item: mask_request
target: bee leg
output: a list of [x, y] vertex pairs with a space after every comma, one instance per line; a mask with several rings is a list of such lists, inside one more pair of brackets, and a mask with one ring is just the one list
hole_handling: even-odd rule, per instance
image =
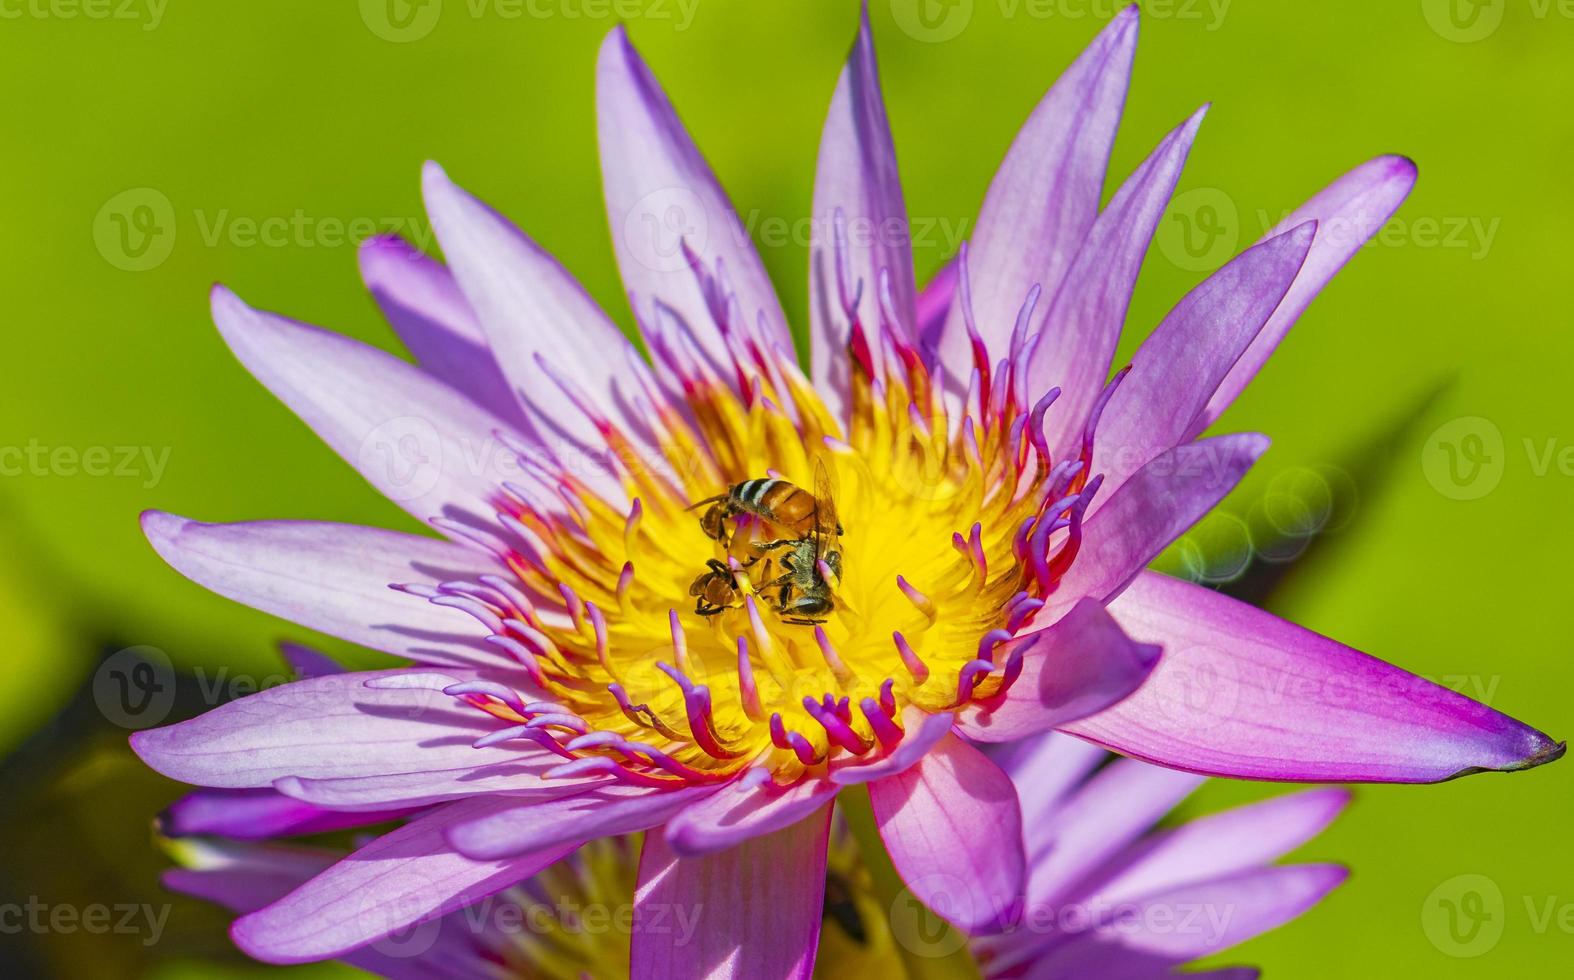
[[778, 539], [766, 542], [755, 542], [752, 546], [756, 551], [763, 552], [773, 551], [780, 548], [796, 544], [796, 540], [786, 539]]

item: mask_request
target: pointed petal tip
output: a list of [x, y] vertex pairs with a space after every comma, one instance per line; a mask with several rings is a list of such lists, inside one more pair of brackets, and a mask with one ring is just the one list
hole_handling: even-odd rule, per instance
[[1504, 767], [1501, 771], [1508, 772], [1517, 772], [1535, 768], [1562, 759], [1566, 753], [1567, 741], [1554, 742], [1550, 737], [1539, 731], [1535, 733], [1538, 743], [1535, 751], [1516, 764]]

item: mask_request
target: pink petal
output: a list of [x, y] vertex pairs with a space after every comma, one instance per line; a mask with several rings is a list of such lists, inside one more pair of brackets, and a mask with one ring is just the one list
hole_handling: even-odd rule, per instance
[[1021, 821], [1016, 793], [1008, 776], [979, 751], [954, 736], [942, 741], [918, 764], [896, 776], [870, 784], [872, 809], [893, 863], [912, 895], [940, 916], [970, 934], [986, 933], [1001, 928], [1017, 910], [1024, 883], [1024, 858]]
[[836, 418], [844, 418], [850, 387], [849, 324], [839, 297], [836, 230], [840, 216], [848, 269], [847, 288], [855, 293], [862, 288], [855, 314], [867, 336], [879, 328], [883, 272], [899, 330], [910, 331], [915, 320], [916, 292], [906, 210], [882, 95], [866, 9], [861, 17], [859, 31], [832, 99], [819, 151], [813, 207], [810, 280], [812, 379]]
[[1268, 780], [1311, 781], [1433, 782], [1485, 770], [1514, 771], [1561, 758], [1564, 745], [1506, 715], [1358, 651], [1208, 589], [1149, 572], [1141, 574], [1109, 609], [1133, 637], [1165, 645], [1165, 655], [1151, 678], [1136, 694], [1105, 712], [1067, 726], [1067, 730], [1128, 755], [1192, 772]]
[[1091, 471], [1105, 476], [1100, 498], [1092, 505], [1093, 512], [1138, 469], [1158, 455], [1190, 439], [1193, 421], [1203, 410], [1213, 392], [1276, 309], [1305, 261], [1317, 227], [1312, 222], [1251, 248], [1209, 277], [1177, 304], [1133, 356], [1131, 371], [1112, 395], [1098, 422]]
[[[1124, 9], [1055, 83], [1026, 120], [992, 181], [981, 209], [970, 249], [976, 324], [992, 355], [1004, 356], [1008, 334], [1032, 285], [1042, 286], [1041, 312], [1052, 303], [1097, 216], [1112, 145], [1120, 121], [1137, 41], [1138, 12], [1134, 6]], [[942, 363], [964, 371], [973, 358], [960, 308], [952, 309], [942, 336], [923, 335], [940, 350]]]
[[1319, 222], [1319, 232], [1306, 261], [1283, 302], [1210, 399], [1206, 410], [1199, 416], [1191, 432], [1203, 432], [1228, 407], [1262, 367], [1276, 347], [1322, 288], [1391, 217], [1412, 189], [1418, 172], [1413, 162], [1401, 156], [1383, 156], [1357, 167], [1318, 194], [1269, 232], [1267, 238], [1312, 219]]
[[699, 858], [680, 858], [659, 834], [646, 834], [641, 854], [631, 954], [631, 975], [647, 980], [691, 980], [695, 978], [783, 978], [805, 980], [812, 974], [823, 911], [827, 845], [831, 807], [825, 806], [815, 815], [763, 837], [752, 838], [731, 849]]
[[547, 800], [529, 800], [451, 827], [448, 836], [450, 843], [462, 853], [479, 860], [508, 857], [572, 841], [640, 832], [665, 823], [676, 811], [716, 792], [713, 786], [694, 786], [673, 790], [654, 790], [643, 787], [612, 785]]
[[738, 303], [742, 332], [753, 336], [762, 317], [766, 341], [786, 351], [794, 348], [777, 295], [748, 235], [707, 163], [688, 135], [663, 90], [630, 43], [622, 26], [617, 26], [603, 42], [597, 68], [597, 128], [607, 209], [620, 272], [638, 318], [647, 321], [656, 300], [675, 310], [689, 326], [698, 345], [724, 365], [731, 357], [721, 329], [716, 325], [680, 245], [685, 242], [707, 271], [714, 272], [719, 261]]
[[1207, 107], [1202, 108], [1166, 137], [1147, 159], [1126, 181], [1095, 221], [1065, 277], [1065, 285], [1048, 305], [1041, 302], [1037, 324], [1038, 342], [1027, 364], [1027, 390], [1037, 394], [1058, 385], [1063, 392], [1046, 419], [1047, 439], [1055, 458], [1070, 458], [1082, 436], [1087, 417], [1107, 379], [1141, 263], [1170, 198]]
[[526, 421], [469, 305], [447, 268], [395, 235], [369, 237], [357, 252], [363, 280], [390, 324], [423, 369], [477, 403], [480, 407], [519, 429]]
[[204, 524], [155, 510], [142, 514], [143, 531], [158, 554], [184, 576], [221, 595], [296, 623], [373, 649], [427, 663], [508, 666], [509, 660], [482, 639], [485, 630], [466, 613], [388, 588], [393, 583], [430, 585], [449, 580], [474, 580], [479, 574], [498, 573], [502, 567], [473, 550], [439, 540], [375, 528], [311, 522], [273, 521], [232, 524]]
[[1052, 621], [1057, 612], [1084, 595], [1104, 601], [1118, 594], [1135, 575], [1230, 493], [1270, 444], [1266, 436], [1248, 433], [1218, 436], [1175, 447], [1148, 462], [1112, 495], [1105, 505], [1087, 519], [1082, 547], [1037, 621]]
[[1050, 627], [1013, 639], [996, 651], [997, 662], [1004, 663], [1021, 653], [1023, 660], [1022, 672], [998, 706], [967, 705], [958, 714], [957, 729], [969, 738], [989, 742], [1004, 742], [1040, 734], [1103, 710], [1132, 693], [1145, 681], [1159, 659], [1160, 648], [1131, 641], [1097, 600], [1084, 599]]
[[214, 321], [235, 354], [251, 373], [384, 495], [423, 521], [444, 515], [489, 518], [495, 511], [493, 499], [504, 479], [519, 478], [511, 456], [492, 434], [509, 427], [449, 386], [403, 360], [357, 341], [250, 308], [224, 287], [215, 287], [212, 299]]
[[[414, 675], [419, 671], [390, 670], [313, 678], [271, 688], [222, 705], [186, 722], [132, 734], [130, 744], [147, 765], [170, 778], [203, 786], [232, 788], [267, 787], [287, 776], [319, 779], [442, 771], [497, 763], [517, 764], [524, 753], [515, 745], [473, 748], [473, 741], [508, 725], [478, 710], [461, 707], [450, 697], [424, 687], [367, 688], [366, 681]], [[474, 678], [455, 671], [455, 681]]]
[[774, 832], [804, 819], [830, 801], [841, 787], [820, 778], [808, 777], [784, 790], [772, 785], [746, 786], [736, 779], [716, 792], [690, 804], [675, 815], [667, 825], [665, 834], [668, 844], [674, 852], [685, 857], [695, 857], [734, 847], [746, 840]]
[[952, 713], [930, 713], [916, 707], [909, 707], [903, 711], [902, 725], [904, 734], [901, 742], [887, 754], [869, 763], [858, 761], [832, 766], [829, 777], [832, 783], [844, 786], [856, 785], [895, 775], [916, 764], [928, 751], [951, 731], [955, 719]]
[[233, 940], [250, 956], [271, 963], [298, 963], [334, 957], [417, 923], [426, 922], [495, 893], [539, 871], [575, 849], [576, 843], [504, 861], [475, 861], [450, 850], [442, 837], [449, 826], [510, 804], [495, 798], [479, 798], [446, 806], [375, 839], [271, 905], [238, 919], [230, 930]]

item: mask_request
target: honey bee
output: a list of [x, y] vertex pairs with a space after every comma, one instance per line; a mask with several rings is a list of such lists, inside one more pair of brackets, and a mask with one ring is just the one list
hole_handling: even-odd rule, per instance
[[[690, 509], [712, 504], [699, 520], [704, 533], [725, 546], [730, 538], [726, 522], [740, 514], [750, 514], [777, 526], [797, 539], [809, 536], [816, 528], [820, 511], [816, 496], [785, 480], [773, 478], [755, 478], [735, 484], [722, 494], [696, 502]], [[823, 471], [823, 464], [817, 464], [817, 482]], [[838, 534], [842, 531], [839, 525], [835, 529]]]
[[716, 559], [707, 559], [708, 570], [696, 578], [689, 588], [689, 595], [696, 597], [695, 613], [707, 617], [717, 615], [736, 604], [739, 600], [737, 579], [727, 565]]
[[775, 579], [767, 581], [764, 588], [780, 588], [773, 606], [788, 624], [813, 625], [824, 622], [836, 605], [831, 586], [822, 574], [820, 562], [839, 580], [842, 574], [842, 555], [838, 539], [843, 529], [837, 517], [829, 479], [822, 464], [816, 466], [815, 491], [816, 506], [810, 522], [811, 530], [803, 536], [755, 543], [753, 547], [762, 554], [770, 554], [784, 572]]

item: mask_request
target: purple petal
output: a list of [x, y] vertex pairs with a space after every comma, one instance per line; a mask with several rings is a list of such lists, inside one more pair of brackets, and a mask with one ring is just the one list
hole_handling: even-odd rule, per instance
[[659, 300], [677, 312], [690, 327], [699, 346], [724, 364], [732, 361], [723, 333], [715, 323], [682, 246], [686, 245], [710, 273], [720, 263], [738, 303], [741, 330], [752, 335], [762, 317], [767, 341], [788, 351], [793, 347], [779, 300], [750, 239], [707, 163], [691, 140], [661, 87], [630, 43], [622, 26], [617, 26], [603, 42], [597, 68], [597, 128], [608, 216], [622, 279], [641, 321], [649, 319], [652, 302]]
[[389, 584], [431, 584], [498, 572], [502, 567], [470, 549], [439, 540], [375, 528], [311, 522], [275, 521], [232, 524], [204, 524], [155, 510], [142, 514], [143, 531], [161, 557], [184, 576], [221, 595], [304, 626], [377, 650], [427, 663], [506, 666], [509, 660], [482, 639], [485, 630], [465, 613], [389, 588]]
[[814, 192], [810, 279], [812, 379], [836, 419], [844, 418], [850, 388], [849, 323], [841, 302], [838, 275], [837, 227], [842, 228], [849, 290], [859, 295], [855, 316], [867, 334], [879, 328], [882, 282], [888, 283], [891, 305], [901, 331], [911, 330], [915, 320], [916, 292], [906, 210], [881, 89], [866, 8], [854, 44], [833, 96], [820, 145]]
[[288, 776], [320, 779], [442, 771], [494, 764], [516, 764], [529, 754], [514, 746], [472, 747], [475, 740], [507, 725], [477, 709], [459, 707], [452, 698], [422, 687], [369, 688], [366, 681], [420, 673], [415, 671], [391, 670], [313, 678], [271, 688], [219, 706], [190, 721], [132, 734], [132, 747], [148, 766], [173, 779], [204, 786], [227, 788], [266, 787]]
[[[945, 263], [934, 275], [918, 294], [915, 313], [916, 334], [927, 345], [933, 344], [944, 327], [958, 285], [959, 263], [954, 259]], [[952, 362], [965, 364], [965, 360]]]
[[1151, 678], [1136, 694], [1105, 712], [1066, 727], [1071, 732], [1137, 758], [1195, 772], [1253, 779], [1331, 782], [1432, 782], [1480, 771], [1525, 769], [1561, 758], [1565, 746], [1514, 719], [1375, 658], [1215, 592], [1155, 573], [1142, 573], [1109, 609], [1131, 636], [1165, 645], [1165, 655]]
[[957, 730], [971, 739], [989, 742], [1003, 742], [1037, 735], [1103, 710], [1135, 691], [1151, 673], [1159, 658], [1160, 648], [1131, 641], [1097, 600], [1084, 599], [1053, 625], [1010, 641], [995, 654], [1008, 659], [1022, 654], [1023, 671], [998, 707], [970, 705], [958, 712]]
[[331, 675], [345, 672], [345, 668], [326, 654], [310, 647], [290, 642], [280, 642], [281, 657], [294, 672], [297, 679]]
[[[1091, 472], [1105, 475], [1102, 494], [1109, 495], [1152, 458], [1190, 439], [1192, 421], [1203, 411], [1208, 399], [1275, 310], [1304, 263], [1316, 230], [1315, 223], [1308, 223], [1247, 250], [1204, 281], [1177, 304], [1134, 355], [1131, 371], [1112, 395], [1098, 422]], [[1108, 496], [1101, 496], [1090, 508], [1095, 512]]]
[[391, 806], [421, 806], [484, 794], [504, 794], [547, 800], [582, 792], [587, 784], [605, 781], [597, 776], [578, 778], [547, 777], [546, 773], [563, 762], [562, 757], [533, 745], [522, 749], [515, 743], [509, 747], [514, 757], [500, 760], [490, 754], [456, 766], [421, 771], [324, 778], [289, 776], [276, 780], [273, 785], [280, 792], [309, 804], [334, 810], [361, 811], [384, 809]]
[[646, 787], [606, 786], [550, 800], [520, 802], [514, 806], [452, 827], [447, 837], [452, 845], [463, 853], [477, 859], [507, 857], [581, 839], [606, 837], [643, 831], [666, 822], [678, 810], [717, 791], [711, 786], [694, 786], [673, 790], [653, 790]]
[[1058, 386], [1063, 392], [1046, 419], [1047, 439], [1055, 458], [1070, 458], [1082, 434], [1087, 417], [1105, 383], [1142, 261], [1176, 184], [1207, 107], [1203, 107], [1170, 133], [1121, 187], [1095, 221], [1065, 277], [1065, 284], [1040, 316], [1037, 327], [1038, 341], [1027, 367], [1027, 391], [1037, 393]]
[[1329, 788], [1298, 792], [1194, 819], [1142, 842], [1118, 857], [1112, 866], [1100, 872], [1099, 879], [1080, 891], [1084, 905], [1099, 907], [1126, 902], [1155, 892], [1267, 865], [1310, 840], [1327, 827], [1350, 801], [1350, 793], [1345, 789]]
[[1248, 384], [1320, 290], [1389, 219], [1412, 190], [1418, 172], [1413, 162], [1400, 156], [1384, 156], [1368, 162], [1346, 174], [1301, 207], [1268, 233], [1270, 237], [1310, 220], [1319, 221], [1319, 232], [1305, 263], [1285, 299], [1210, 399], [1206, 409], [1198, 418], [1191, 432], [1198, 434], [1214, 422]]
[[215, 287], [212, 298], [213, 319], [234, 353], [253, 375], [385, 496], [423, 521], [439, 516], [490, 515], [496, 510], [492, 500], [503, 480], [518, 476], [510, 456], [491, 434], [508, 426], [445, 383], [403, 360], [351, 339], [250, 308], [224, 287]]
[[780, 978], [807, 980], [812, 973], [823, 911], [827, 845], [831, 807], [825, 805], [817, 814], [771, 834], [747, 840], [736, 847], [703, 857], [681, 859], [659, 834], [646, 834], [641, 855], [631, 953], [631, 975], [648, 980], [690, 980], [695, 977]]
[[1051, 907], [1069, 896], [1081, 894], [1085, 878], [1140, 837], [1203, 782], [1203, 777], [1119, 759], [1094, 775], [1047, 821], [1029, 825], [1024, 839], [1030, 868], [1027, 896], [1030, 907]]
[[536, 359], [542, 358], [573, 383], [602, 415], [632, 433], [641, 429], [627, 424], [626, 399], [640, 390], [628, 340], [559, 262], [504, 218], [452, 182], [436, 163], [428, 163], [423, 171], [423, 189], [428, 212], [458, 284], [469, 301], [516, 399], [541, 423], [541, 431], [560, 430], [585, 447], [598, 448], [605, 444], [597, 426], [543, 372]]
[[238, 913], [255, 911], [283, 897], [295, 888], [333, 865], [341, 855], [323, 849], [271, 844], [238, 843], [230, 840], [207, 839], [178, 841], [173, 847], [184, 866], [167, 870], [161, 877], [162, 883], [172, 890], [204, 899]]
[[326, 810], [285, 796], [271, 789], [244, 789], [214, 790], [204, 789], [187, 794], [164, 811], [159, 817], [159, 831], [166, 836], [215, 835], [241, 840], [254, 840], [311, 834], [368, 825], [397, 818], [412, 811], [405, 809], [351, 813]]
[[1020, 813], [1016, 793], [1008, 776], [978, 750], [953, 736], [942, 741], [917, 765], [896, 776], [870, 784], [870, 797], [874, 815], [895, 867], [912, 895], [947, 921], [972, 934], [996, 931], [1017, 910], [1023, 887], [1025, 867]]
[[[1134, 5], [1122, 11], [1055, 83], [1025, 122], [992, 181], [980, 211], [970, 250], [976, 323], [992, 355], [1003, 356], [1009, 332], [1032, 285], [1043, 288], [1042, 310], [1052, 302], [1097, 216], [1113, 141], [1120, 121], [1137, 41], [1138, 15]], [[973, 358], [960, 309], [952, 309], [942, 336], [923, 335], [940, 351], [943, 364], [964, 370]]]
[[1112, 757], [1103, 748], [1066, 734], [1050, 733], [1042, 736], [986, 748], [991, 759], [1005, 771], [1016, 787], [1025, 828], [1043, 826], [1067, 801], [1068, 794], [1101, 764]]
[[1068, 572], [1063, 577], [1038, 621], [1052, 621], [1057, 611], [1084, 595], [1105, 601], [1114, 596], [1159, 553], [1206, 514], [1231, 491], [1270, 444], [1266, 436], [1249, 433], [1218, 436], [1175, 447], [1148, 462], [1111, 496], [1105, 505], [1087, 519], [1083, 544]]
[[362, 278], [388, 321], [422, 368], [480, 405], [485, 410], [516, 427], [524, 427], [525, 418], [470, 307], [447, 268], [398, 237], [391, 235], [368, 238], [361, 246], [358, 253]]
[[417, 923], [426, 922], [497, 892], [537, 872], [574, 850], [577, 844], [562, 846], [504, 861], [475, 861], [449, 849], [443, 838], [448, 827], [511, 804], [488, 797], [446, 806], [372, 841], [278, 901], [235, 922], [230, 935], [246, 954], [269, 963], [298, 963], [334, 957]]
[[1034, 965], [1030, 977], [1153, 977], [1165, 975], [1164, 970], [1229, 948], [1294, 919], [1318, 903], [1349, 875], [1343, 868], [1331, 865], [1301, 865], [1265, 868], [1186, 886], [1121, 905], [1105, 922], [1051, 951]]
[[834, 797], [841, 786], [816, 777], [808, 777], [784, 790], [771, 785], [745, 786], [741, 780], [735, 780], [717, 792], [687, 806], [672, 818], [665, 831], [666, 840], [673, 851], [685, 857], [694, 857], [733, 847], [749, 839], [774, 832], [806, 818]]

